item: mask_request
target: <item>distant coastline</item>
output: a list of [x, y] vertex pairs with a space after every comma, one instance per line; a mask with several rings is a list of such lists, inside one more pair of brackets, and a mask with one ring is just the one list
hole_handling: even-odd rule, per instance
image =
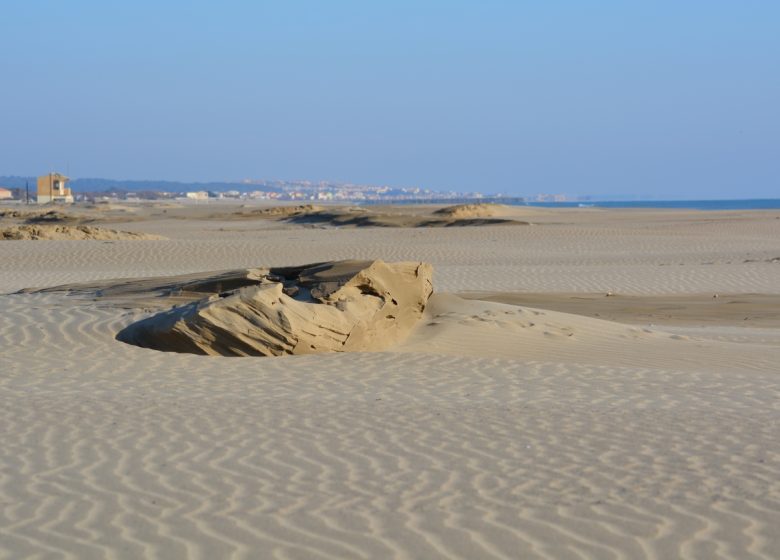
[[[676, 200], [620, 200], [618, 195], [610, 201], [611, 195], [541, 195], [537, 194], [519, 195], [492, 193], [443, 191], [414, 187], [392, 187], [376, 185], [311, 181], [249, 180], [241, 182], [183, 182], [152, 180], [119, 180], [95, 178], [70, 179], [69, 185], [78, 201], [107, 199], [130, 200], [162, 200], [186, 196], [188, 192], [201, 192], [204, 198], [262, 199], [282, 202], [291, 201], [324, 203], [328, 202], [373, 205], [397, 204], [406, 205], [433, 204], [493, 203], [506, 205], [557, 208], [614, 208], [618, 209], [642, 208], [704, 210], [731, 210], [780, 209], [780, 198], [710, 199]], [[25, 200], [28, 187], [34, 193], [37, 177], [0, 176], [0, 186], [10, 190], [14, 200]], [[560, 197], [558, 201], [552, 201], [553, 197]]]

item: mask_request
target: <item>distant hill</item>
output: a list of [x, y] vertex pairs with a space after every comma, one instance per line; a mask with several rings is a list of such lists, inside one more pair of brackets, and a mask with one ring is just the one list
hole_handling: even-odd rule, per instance
[[[71, 180], [69, 185], [74, 192], [126, 192], [149, 191], [171, 192], [200, 191], [222, 191], [235, 190], [241, 192], [261, 191], [268, 192], [281, 192], [280, 188], [263, 184], [255, 184], [224, 182], [193, 183], [182, 182], [147, 180], [117, 180], [97, 178], [81, 178]], [[32, 190], [37, 183], [37, 177], [5, 176], [0, 176], [0, 186], [8, 188], [24, 188], [28, 181]]]

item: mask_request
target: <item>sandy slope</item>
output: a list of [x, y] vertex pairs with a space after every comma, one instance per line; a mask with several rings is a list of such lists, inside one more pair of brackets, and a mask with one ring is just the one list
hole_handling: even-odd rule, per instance
[[780, 328], [780, 302], [776, 294], [727, 294], [673, 294], [646, 296], [637, 296], [577, 293], [568, 294], [501, 293], [474, 292], [461, 294], [469, 299], [485, 300], [573, 313], [613, 321], [635, 324], [639, 322], [667, 327], [671, 325], [691, 326], [700, 325], [714, 326], [744, 323], [754, 327]]
[[[168, 354], [116, 342], [114, 333], [144, 314], [58, 294], [0, 295], [0, 415], [3, 451], [0, 455], [0, 557], [475, 558], [777, 558], [780, 554], [780, 341], [771, 326], [687, 324], [651, 328], [540, 309], [464, 300], [444, 294], [435, 295], [415, 335], [392, 352], [248, 359]], [[247, 223], [158, 219], [123, 224], [123, 229], [163, 235], [172, 240], [103, 243], [92, 241], [23, 241], [1, 245], [0, 291], [81, 281], [347, 258], [430, 259], [436, 268], [435, 285], [440, 291], [616, 292], [637, 294], [763, 293], [769, 307], [780, 289], [780, 223], [770, 214], [628, 213], [549, 213], [546, 226], [460, 230], [328, 230]]]
[[725, 341], [713, 341], [701, 336], [690, 336], [644, 326], [634, 326], [553, 311], [462, 299], [449, 293], [432, 297], [425, 319], [418, 327], [413, 338], [400, 347], [398, 351], [425, 352], [470, 357], [521, 358], [528, 361], [553, 360], [560, 363], [654, 368], [660, 365], [677, 370], [699, 370], [706, 362], [708, 371], [731, 370], [735, 368], [766, 371], [773, 369], [780, 361], [780, 348], [766, 348], [758, 341], [736, 344]]

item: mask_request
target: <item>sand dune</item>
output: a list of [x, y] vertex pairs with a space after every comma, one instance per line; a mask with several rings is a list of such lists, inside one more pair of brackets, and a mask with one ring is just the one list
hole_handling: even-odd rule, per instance
[[[540, 212], [535, 228], [313, 229], [264, 220], [179, 219], [148, 208], [127, 228], [171, 239], [162, 241], [20, 241], [0, 245], [0, 420], [3, 430], [0, 464], [0, 557], [135, 558], [149, 557], [254, 558], [777, 558], [780, 554], [780, 392], [778, 382], [780, 339], [769, 315], [756, 322], [705, 307], [699, 299], [719, 292], [718, 307], [759, 293], [752, 305], [771, 307], [780, 290], [780, 222], [773, 213]], [[437, 290], [411, 337], [391, 351], [236, 359], [160, 352], [117, 342], [116, 333], [160, 309], [137, 294], [139, 285], [164, 291], [166, 276], [352, 258], [433, 262]], [[597, 317], [539, 308], [545, 303], [611, 292], [617, 294]], [[650, 316], [628, 321], [639, 305], [655, 318], [671, 305], [683, 305], [683, 319], [649, 326]], [[92, 288], [67, 292], [7, 293], [24, 288], [64, 285], [88, 283]], [[462, 299], [449, 292], [497, 294], [518, 305]], [[101, 299], [97, 292], [114, 278], [128, 278]], [[188, 286], [199, 290], [197, 274]]]
[[89, 226], [77, 226], [42, 224], [36, 225], [25, 225], [11, 226], [0, 228], [0, 240], [148, 240], [163, 239], [162, 237], [150, 234], [121, 231], [106, 228]]
[[298, 215], [308, 214], [322, 211], [324, 208], [318, 205], [306, 204], [302, 205], [295, 205], [277, 206], [254, 208], [243, 208], [238, 211], [226, 213], [220, 213], [212, 214], [209, 218], [246, 219], [255, 219], [260, 217], [267, 218], [283, 219]]
[[324, 206], [307, 204], [253, 208], [243, 208], [237, 211], [210, 214], [209, 219], [235, 220], [264, 219], [299, 225], [311, 225], [347, 228], [361, 227], [394, 228], [459, 227], [495, 225], [528, 225], [528, 222], [506, 217], [501, 205], [468, 205], [449, 207], [431, 211], [427, 209], [421, 211], [417, 207], [355, 206]]
[[102, 204], [95, 205], [83, 205], [52, 208], [47, 206], [36, 208], [28, 206], [19, 208], [10, 208], [0, 209], [0, 221], [8, 225], [35, 224], [83, 225], [106, 221], [123, 222], [135, 220], [139, 209], [134, 207]]
[[78, 216], [58, 210], [33, 210], [11, 209], [0, 209], [0, 219], [15, 221], [22, 221], [27, 224], [46, 223], [55, 223], [62, 224], [75, 222], [79, 220]]
[[509, 207], [503, 205], [484, 203], [478, 204], [462, 204], [445, 207], [434, 211], [434, 214], [456, 218], [479, 218], [490, 217], [498, 215], [506, 215], [512, 212]]
[[361, 208], [354, 208], [345, 210], [323, 210], [295, 214], [284, 218], [286, 222], [295, 224], [324, 225], [339, 227], [380, 227], [387, 228], [392, 227], [409, 228], [450, 227], [467, 227], [493, 225], [528, 225], [528, 222], [521, 221], [505, 218], [494, 218], [476, 212], [472, 215], [460, 214], [441, 214], [423, 215], [411, 213], [403, 213], [399, 211], [392, 213], [383, 213]]

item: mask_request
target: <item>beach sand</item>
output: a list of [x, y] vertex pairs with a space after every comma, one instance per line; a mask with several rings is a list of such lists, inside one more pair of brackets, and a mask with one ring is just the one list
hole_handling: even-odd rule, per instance
[[[385, 208], [379, 213], [398, 216], [396, 227], [334, 227], [332, 223], [247, 217], [245, 206], [148, 205], [63, 209], [108, 229], [159, 236], [165, 239], [0, 241], [0, 443], [0, 557], [5, 558], [764, 558], [780, 558], [780, 247], [780, 211], [719, 212], [524, 208], [502, 209], [499, 217], [530, 225], [473, 225], [469, 227], [415, 227], [433, 208]], [[435, 294], [410, 337], [388, 351], [257, 358], [231, 358], [160, 352], [117, 342], [118, 331], [153, 312], [66, 293], [12, 293], [27, 288], [266, 266], [285, 266], [340, 259], [419, 261], [433, 264]]]

